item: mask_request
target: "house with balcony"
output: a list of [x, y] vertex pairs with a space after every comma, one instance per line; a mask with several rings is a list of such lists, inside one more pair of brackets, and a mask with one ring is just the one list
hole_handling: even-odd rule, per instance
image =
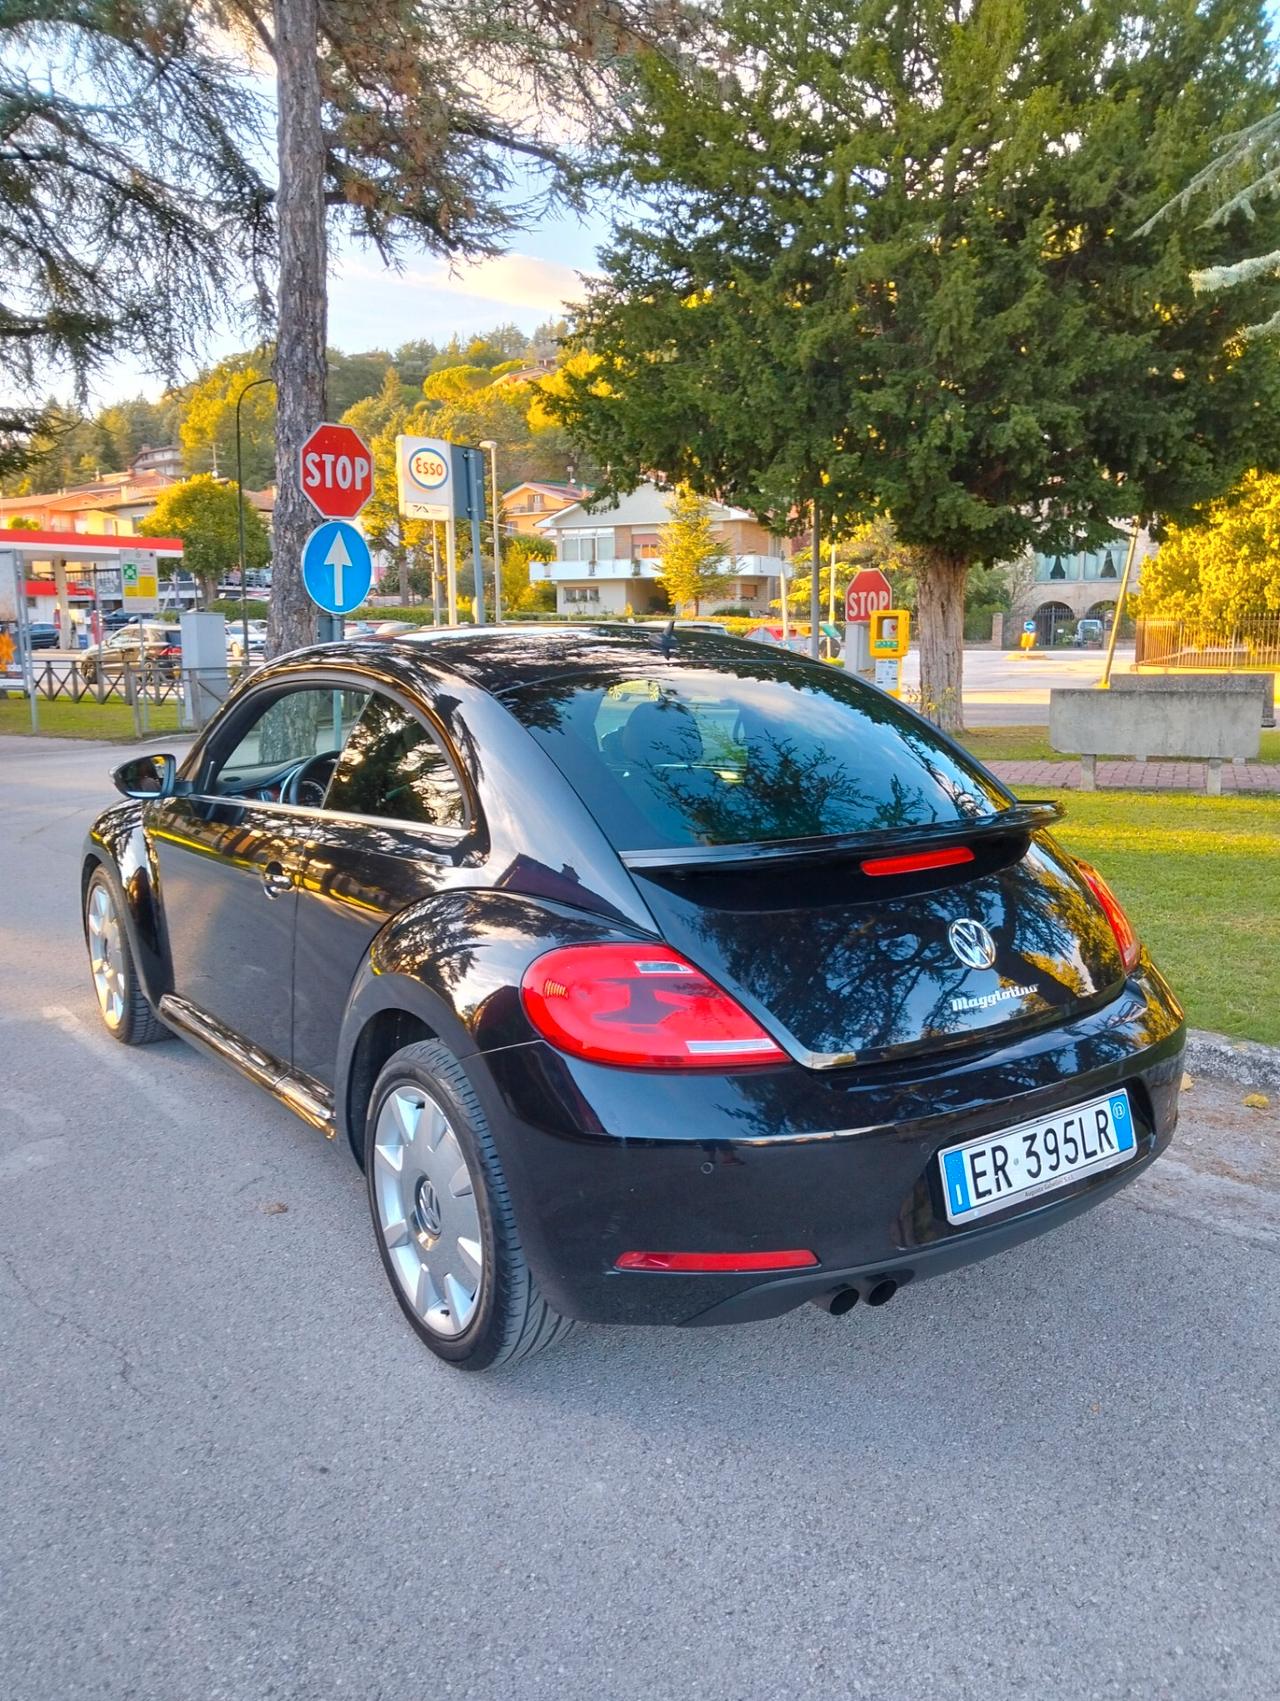
[[503, 492], [501, 496], [501, 509], [504, 528], [508, 533], [538, 535], [541, 524], [548, 516], [581, 501], [589, 495], [587, 487], [576, 484], [526, 481]]
[[[609, 507], [591, 512], [579, 501], [544, 519], [537, 530], [555, 544], [556, 558], [549, 562], [530, 562], [530, 582], [555, 584], [557, 613], [611, 616], [651, 613], [665, 605], [658, 582], [662, 572], [664, 534], [672, 522], [672, 490], [647, 482]], [[744, 510], [714, 502], [708, 504], [714, 531], [727, 551], [719, 593], [704, 600], [701, 613], [710, 614], [720, 607], [745, 606], [753, 613], [767, 614], [770, 602], [780, 596], [780, 580], [790, 567], [782, 556], [780, 542]]]

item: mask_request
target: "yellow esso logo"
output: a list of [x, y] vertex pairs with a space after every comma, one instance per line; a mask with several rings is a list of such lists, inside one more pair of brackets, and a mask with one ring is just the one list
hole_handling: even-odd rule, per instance
[[445, 483], [448, 477], [448, 467], [444, 459], [435, 451], [420, 450], [413, 453], [409, 462], [409, 469], [413, 480], [423, 488], [431, 489], [436, 488]]

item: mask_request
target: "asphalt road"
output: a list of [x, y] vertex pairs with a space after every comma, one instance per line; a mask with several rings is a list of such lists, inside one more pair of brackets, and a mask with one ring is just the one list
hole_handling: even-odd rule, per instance
[[1126, 1193], [1050, 1237], [841, 1321], [812, 1309], [763, 1325], [707, 1332], [582, 1330], [562, 1348], [507, 1374], [467, 1378], [438, 1365], [416, 1344], [384, 1288], [359, 1177], [348, 1157], [235, 1076], [176, 1041], [129, 1053], [99, 1031], [79, 937], [75, 888], [82, 829], [107, 792], [108, 748], [0, 738], [0, 1069], [6, 1113], [0, 1125], [0, 1695], [8, 1701], [274, 1701], [435, 1697], [572, 1701], [842, 1701], [1273, 1697], [1280, 1691], [1277, 1533], [1280, 1529], [1280, 1117], [1239, 1108], [1240, 1091], [1190, 1090], [1178, 1148]]

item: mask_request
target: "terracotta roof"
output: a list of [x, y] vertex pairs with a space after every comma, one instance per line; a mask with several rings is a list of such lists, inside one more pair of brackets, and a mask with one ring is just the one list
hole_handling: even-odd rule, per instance
[[503, 502], [517, 491], [530, 490], [562, 497], [569, 501], [578, 501], [589, 495], [588, 487], [574, 484], [527, 480], [505, 490], [502, 494]]

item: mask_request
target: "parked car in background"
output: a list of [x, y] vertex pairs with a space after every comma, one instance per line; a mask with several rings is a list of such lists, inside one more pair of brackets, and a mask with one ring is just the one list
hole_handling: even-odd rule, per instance
[[118, 631], [129, 625], [139, 624], [139, 616], [123, 608], [119, 608], [111, 611], [102, 617], [102, 623], [105, 630], [112, 632]]
[[123, 674], [125, 667], [140, 668], [145, 662], [164, 677], [176, 677], [181, 668], [181, 627], [176, 623], [143, 622], [127, 626], [97, 645], [89, 646], [78, 659], [79, 672], [87, 683], [96, 684]]
[[[801, 656], [809, 656], [809, 635], [790, 632], [784, 637], [781, 624], [763, 624], [748, 631], [744, 636], [749, 640], [784, 649]], [[825, 661], [838, 661], [842, 656], [843, 648], [837, 628], [823, 622], [819, 638], [819, 657]]]
[[[245, 657], [245, 624], [229, 618], [226, 623], [226, 640], [228, 660], [238, 664]], [[266, 622], [252, 621], [248, 623], [248, 658], [251, 663], [259, 663], [266, 660]]]
[[1101, 647], [1104, 640], [1104, 627], [1101, 619], [1091, 618], [1083, 618], [1077, 622], [1076, 629], [1071, 641], [1075, 647]]
[[56, 648], [60, 645], [60, 630], [54, 623], [40, 622], [33, 622], [28, 625], [29, 640], [32, 650]]
[[726, 634], [728, 629], [722, 622], [698, 618], [677, 618], [673, 621], [670, 616], [662, 618], [645, 620], [638, 623], [646, 627], [658, 627], [664, 629], [673, 625], [675, 630], [704, 631]]

